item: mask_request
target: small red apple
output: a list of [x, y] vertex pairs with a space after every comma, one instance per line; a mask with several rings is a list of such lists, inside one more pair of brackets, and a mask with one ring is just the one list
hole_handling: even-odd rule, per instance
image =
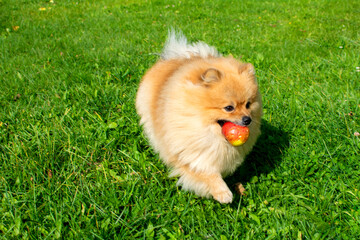
[[225, 123], [222, 127], [222, 133], [231, 145], [236, 146], [240, 146], [244, 144], [247, 140], [249, 136], [249, 131], [248, 127], [237, 125], [231, 122], [225, 122]]

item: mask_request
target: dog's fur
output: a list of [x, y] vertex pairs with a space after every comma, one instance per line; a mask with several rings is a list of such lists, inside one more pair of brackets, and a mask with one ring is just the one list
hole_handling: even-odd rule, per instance
[[[171, 31], [161, 55], [161, 59], [147, 72], [143, 78], [138, 91], [136, 101], [137, 112], [141, 117], [141, 123], [151, 143], [162, 159], [172, 170], [172, 176], [180, 176], [178, 183], [184, 189], [193, 191], [198, 195], [207, 197], [211, 196], [223, 204], [232, 202], [232, 193], [222, 178], [233, 173], [253, 147], [260, 133], [260, 123], [262, 112], [261, 98], [256, 80], [254, 68], [251, 64], [240, 63], [232, 57], [224, 57], [214, 48], [202, 42], [189, 43], [183, 35]], [[252, 118], [249, 126], [250, 136], [244, 145], [237, 147], [231, 145], [222, 134], [222, 123], [228, 120], [240, 125], [246, 125], [243, 120], [244, 116]], [[233, 106], [233, 111], [229, 112], [224, 107]]]

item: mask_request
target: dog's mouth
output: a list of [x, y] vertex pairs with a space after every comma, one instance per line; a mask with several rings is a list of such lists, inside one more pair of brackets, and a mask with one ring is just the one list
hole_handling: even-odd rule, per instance
[[223, 125], [227, 122], [229, 121], [226, 120], [218, 120], [217, 123], [221, 126], [219, 127], [223, 127]]
[[247, 127], [251, 124], [252, 120], [251, 117], [247, 116], [243, 116], [241, 120], [232, 121], [221, 119], [217, 120], [217, 122], [221, 128], [223, 127], [226, 122], [231, 122], [235, 124], [240, 126]]

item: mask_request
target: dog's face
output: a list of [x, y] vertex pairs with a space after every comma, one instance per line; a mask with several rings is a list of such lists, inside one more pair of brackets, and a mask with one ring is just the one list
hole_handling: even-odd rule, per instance
[[258, 87], [254, 73], [254, 67], [250, 64], [241, 64], [236, 70], [228, 71], [221, 70], [214, 68], [209, 68], [201, 74], [201, 92], [195, 96], [198, 106], [198, 111], [200, 111], [203, 122], [207, 125], [217, 125], [220, 130], [222, 126], [226, 121], [230, 121], [236, 124], [244, 126], [248, 126], [252, 124], [260, 123], [261, 113], [261, 98], [258, 89]]

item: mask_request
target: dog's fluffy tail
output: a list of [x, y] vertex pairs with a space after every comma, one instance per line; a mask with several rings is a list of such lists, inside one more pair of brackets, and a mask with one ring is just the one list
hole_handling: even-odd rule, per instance
[[205, 43], [200, 41], [195, 43], [188, 43], [187, 39], [181, 32], [177, 32], [173, 29], [169, 31], [168, 39], [165, 44], [161, 57], [164, 60], [184, 58], [190, 58], [195, 56], [204, 58], [209, 57], [219, 57], [222, 55], [214, 47], [210, 46]]

